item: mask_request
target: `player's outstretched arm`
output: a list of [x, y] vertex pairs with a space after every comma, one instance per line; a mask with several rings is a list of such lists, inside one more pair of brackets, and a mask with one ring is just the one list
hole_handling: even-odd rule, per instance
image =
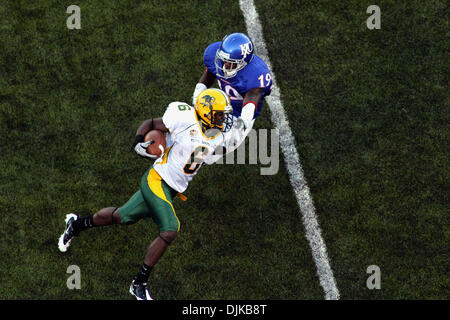
[[245, 94], [243, 102], [243, 106], [244, 106], [249, 102], [254, 102], [256, 105], [257, 106], [262, 98], [262, 93], [263, 95], [264, 88], [254, 88], [250, 90]]
[[247, 92], [244, 98], [242, 106], [241, 118], [245, 125], [245, 131], [251, 129], [251, 123], [258, 105], [262, 98], [263, 88], [253, 88]]
[[199, 83], [203, 83], [207, 88], [211, 87], [216, 79], [216, 78], [215, 74], [212, 73], [207, 70], [209, 69], [205, 69], [205, 70], [201, 77], [199, 81]]
[[244, 98], [242, 110], [241, 115], [237, 120], [233, 127], [234, 129], [224, 134], [224, 150], [223, 154], [232, 152], [237, 149], [244, 140], [251, 130], [254, 122], [253, 118], [258, 104], [262, 98], [263, 88], [253, 88], [247, 92]]
[[193, 95], [193, 100], [192, 105], [194, 106], [197, 98], [200, 93], [213, 85], [216, 78], [216, 76], [212, 73], [207, 70], [206, 68], [195, 88]]

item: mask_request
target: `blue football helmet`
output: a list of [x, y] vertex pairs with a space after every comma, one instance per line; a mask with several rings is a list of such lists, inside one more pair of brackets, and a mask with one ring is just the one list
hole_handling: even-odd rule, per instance
[[242, 33], [233, 33], [225, 36], [223, 39], [220, 48], [216, 51], [215, 62], [217, 76], [224, 78], [232, 78], [252, 60], [254, 51], [254, 46], [252, 40], [246, 35]]

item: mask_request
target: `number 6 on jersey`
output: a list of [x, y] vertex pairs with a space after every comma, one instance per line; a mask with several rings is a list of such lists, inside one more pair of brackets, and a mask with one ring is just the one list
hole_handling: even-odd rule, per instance
[[208, 148], [204, 146], [198, 146], [192, 153], [188, 162], [184, 167], [183, 170], [185, 174], [194, 174], [199, 168], [203, 162], [203, 158], [199, 157], [197, 157], [200, 152], [203, 157], [208, 154]]

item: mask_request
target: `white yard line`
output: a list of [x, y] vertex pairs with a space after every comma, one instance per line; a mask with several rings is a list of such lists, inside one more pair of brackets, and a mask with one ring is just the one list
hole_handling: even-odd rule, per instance
[[[284, 156], [290, 179], [302, 216], [303, 223], [306, 230], [306, 236], [308, 240], [317, 269], [318, 276], [325, 293], [325, 299], [330, 300], [337, 300], [340, 296], [327, 255], [325, 243], [321, 235], [321, 230], [316, 217], [315, 210], [299, 159], [299, 156], [295, 146], [295, 141], [280, 98], [280, 92], [276, 82], [274, 73], [272, 71], [272, 76], [273, 86], [271, 95], [266, 98], [271, 111], [272, 122], [279, 131], [281, 148]], [[253, 0], [240, 0], [239, 3], [244, 16], [248, 34], [254, 42], [256, 52], [266, 63], [271, 71], [272, 69], [263, 36], [262, 29], [257, 12], [254, 5]]]

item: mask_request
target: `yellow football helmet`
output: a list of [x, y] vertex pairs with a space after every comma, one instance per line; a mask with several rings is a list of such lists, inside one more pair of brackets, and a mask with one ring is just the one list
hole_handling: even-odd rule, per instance
[[195, 109], [199, 118], [206, 129], [215, 128], [225, 132], [232, 128], [233, 120], [232, 114], [233, 110], [229, 98], [224, 91], [214, 88], [210, 88], [201, 92], [197, 98], [195, 105]]

